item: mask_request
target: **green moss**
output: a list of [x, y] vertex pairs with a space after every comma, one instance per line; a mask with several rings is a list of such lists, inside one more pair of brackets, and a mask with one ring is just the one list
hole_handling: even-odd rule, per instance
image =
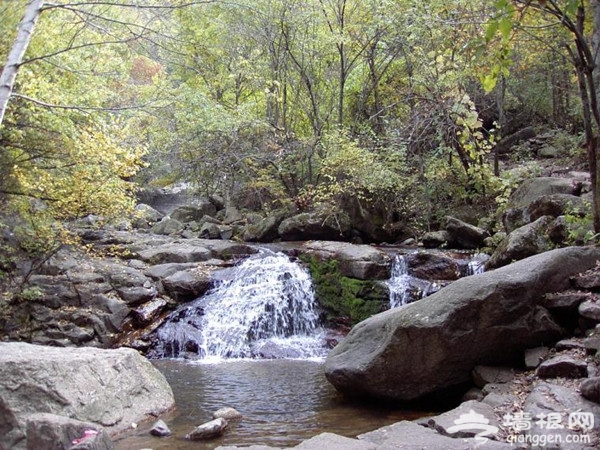
[[336, 260], [319, 260], [316, 256], [304, 256], [300, 258], [308, 265], [315, 288], [316, 299], [325, 312], [328, 321], [338, 317], [348, 317], [353, 325], [385, 309], [389, 299], [389, 294], [386, 288], [379, 281], [361, 280], [342, 276]]

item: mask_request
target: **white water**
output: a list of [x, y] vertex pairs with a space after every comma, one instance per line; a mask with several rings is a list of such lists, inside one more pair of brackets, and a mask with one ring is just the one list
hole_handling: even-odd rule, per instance
[[157, 332], [159, 344], [155, 349], [156, 357], [176, 357], [196, 354], [198, 358], [210, 360], [220, 359], [261, 357], [266, 358], [305, 358], [325, 355], [322, 332], [319, 326], [319, 318], [315, 306], [314, 292], [309, 272], [282, 254], [265, 250], [243, 261], [237, 266], [229, 270], [215, 288], [206, 295], [178, 309]]
[[482, 253], [478, 253], [473, 255], [467, 266], [467, 276], [480, 274], [485, 272], [485, 263], [489, 260], [489, 255]]
[[418, 300], [428, 295], [434, 291], [436, 286], [432, 282], [412, 276], [408, 274], [408, 265], [403, 255], [396, 255], [393, 261], [391, 271], [391, 277], [387, 282], [390, 293], [390, 308], [395, 308], [409, 303], [413, 301]]

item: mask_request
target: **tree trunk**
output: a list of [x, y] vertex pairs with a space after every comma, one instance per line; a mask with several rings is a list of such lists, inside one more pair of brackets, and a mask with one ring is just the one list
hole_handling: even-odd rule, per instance
[[5, 65], [0, 76], [0, 126], [2, 123], [9, 99], [12, 93], [15, 80], [19, 69], [26, 51], [29, 45], [37, 20], [42, 10], [44, 0], [30, 0], [26, 8], [25, 14], [19, 25], [16, 38], [9, 54]]

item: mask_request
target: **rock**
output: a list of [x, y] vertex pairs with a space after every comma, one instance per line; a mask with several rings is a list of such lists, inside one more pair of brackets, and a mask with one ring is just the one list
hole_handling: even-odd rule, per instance
[[456, 259], [450, 257], [442, 254], [424, 251], [420, 251], [403, 255], [409, 268], [409, 275], [425, 280], [456, 280], [460, 277], [461, 269]]
[[578, 310], [579, 314], [583, 317], [591, 320], [595, 322], [600, 322], [600, 305], [596, 302], [591, 300], [587, 300], [579, 305]]
[[482, 366], [475, 366], [473, 370], [473, 380], [476, 386], [481, 388], [490, 383], [507, 383], [513, 380], [514, 376], [514, 371], [509, 368], [502, 367]]
[[527, 220], [525, 219], [524, 210], [521, 208], [508, 208], [503, 211], [501, 219], [504, 229], [507, 234], [512, 232], [517, 229], [527, 224]]
[[466, 402], [472, 400], [481, 401], [484, 397], [483, 393], [482, 393], [481, 389], [477, 388], [478, 387], [473, 387], [468, 390], [463, 396], [461, 400], [462, 402]]
[[555, 348], [558, 352], [566, 350], [577, 349], [585, 349], [585, 347], [582, 341], [574, 339], [563, 339], [555, 344]]
[[136, 351], [129, 349], [104, 350], [93, 348], [60, 348], [39, 346], [23, 343], [0, 343], [0, 448], [26, 448], [26, 423], [29, 416], [40, 411], [67, 416], [73, 419], [92, 423], [114, 433], [127, 429], [132, 422], [138, 422], [152, 415], [157, 415], [174, 407], [173, 394], [163, 375]]
[[591, 290], [600, 288], [600, 272], [596, 271], [591, 271], [580, 275], [574, 278], [574, 287], [581, 289], [587, 289]]
[[254, 224], [248, 225], [245, 230], [243, 236], [244, 241], [251, 242], [271, 242], [279, 237], [278, 229], [285, 216], [283, 214], [270, 216]]
[[547, 252], [490, 272], [461, 279], [420, 301], [375, 315], [355, 326], [344, 340], [330, 352], [325, 365], [325, 376], [338, 390], [349, 395], [364, 396], [402, 401], [419, 399], [425, 396], [469, 381], [471, 372], [475, 366], [482, 364], [503, 364], [521, 360], [523, 349], [558, 340], [564, 332], [538, 304], [539, 300], [545, 293], [558, 291], [568, 286], [570, 276], [593, 267], [600, 254], [598, 249], [587, 247], [571, 247]]
[[517, 261], [536, 254], [542, 253], [552, 248], [552, 244], [546, 234], [546, 230], [552, 219], [549, 217], [542, 217], [534, 222], [519, 228], [510, 233], [507, 237], [494, 252], [486, 264], [486, 269], [491, 269], [500, 267], [510, 263], [510, 262]]
[[322, 211], [318, 212], [303, 213], [293, 216], [282, 221], [278, 228], [278, 233], [282, 240], [288, 241], [307, 240], [342, 240], [350, 235], [351, 226], [349, 218], [344, 214], [332, 214], [327, 211]]
[[[560, 448], [567, 450], [582, 450], [582, 448], [597, 448], [597, 438], [592, 437], [593, 442], [588, 446], [582, 446], [581, 435], [587, 433], [592, 430], [585, 430], [580, 427], [569, 427], [569, 414], [582, 412], [594, 414], [596, 422], [600, 416], [600, 407], [595, 403], [584, 398], [571, 388], [542, 381], [538, 381], [524, 402], [521, 411], [530, 413], [531, 419], [531, 428], [525, 432], [527, 438], [536, 438], [539, 443], [547, 437], [553, 436], [554, 443], [560, 442]], [[560, 420], [559, 424], [563, 428], [548, 428], [548, 414], [555, 414]], [[549, 448], [557, 448], [553, 446]]]
[[483, 399], [482, 402], [487, 404], [494, 408], [501, 406], [512, 405], [519, 402], [519, 399], [510, 383], [496, 384], [498, 383], [488, 383], [482, 390]]
[[539, 365], [536, 371], [536, 375], [541, 378], [583, 378], [588, 376], [587, 362], [566, 355], [559, 355], [543, 362]]
[[224, 209], [224, 216], [222, 220], [222, 223], [228, 225], [244, 220], [244, 218], [238, 209], [232, 206], [229, 206]]
[[214, 412], [212, 416], [216, 419], [221, 418], [228, 420], [226, 421], [235, 420], [242, 420], [242, 414], [235, 409], [231, 407], [224, 407]]
[[483, 247], [484, 243], [484, 239], [489, 235], [486, 231], [473, 225], [471, 225], [456, 218], [449, 216], [446, 219], [446, 230], [450, 236], [450, 241], [454, 243], [458, 248], [467, 249], [477, 249]]
[[69, 447], [69, 450], [112, 450], [114, 447], [107, 434], [104, 430], [99, 430], [97, 433], [91, 430], [86, 430], [81, 437], [71, 442], [75, 443]]
[[473, 450], [479, 448], [484, 448], [487, 450], [493, 450], [512, 449], [513, 447], [509, 444], [492, 441], [483, 442], [479, 439], [469, 438], [457, 439], [439, 434], [435, 430], [407, 421], [402, 421], [368, 433], [362, 434], [358, 436], [359, 440], [373, 443], [377, 445], [375, 448], [383, 450], [419, 450], [423, 449], [432, 450]]
[[205, 261], [211, 258], [212, 252], [204, 247], [195, 245], [193, 240], [189, 240], [185, 242], [176, 242], [144, 249], [136, 252], [140, 259], [151, 264], [180, 263], [184, 263]]
[[133, 320], [137, 327], [142, 328], [149, 325], [157, 319], [160, 314], [168, 304], [167, 300], [161, 298], [157, 298], [137, 308], [133, 312]]
[[494, 410], [490, 405], [473, 400], [462, 403], [456, 408], [437, 416], [429, 417], [426, 419], [428, 427], [433, 429], [443, 435], [450, 436], [454, 438], [466, 438], [475, 437], [478, 433], [483, 432], [481, 428], [476, 427], [471, 428], [467, 427], [457, 427], [457, 421], [465, 417], [474, 419], [471, 423], [475, 420], [480, 420], [490, 427], [496, 428], [496, 432], [491, 432], [482, 436], [491, 439], [497, 438], [497, 434], [500, 429], [500, 424], [497, 419]]
[[166, 216], [162, 220], [151, 227], [150, 232], [155, 234], [162, 235], [171, 235], [179, 233], [183, 231], [184, 227], [183, 223], [173, 218]]
[[341, 436], [331, 433], [322, 433], [305, 441], [293, 448], [299, 450], [325, 450], [323, 449], [332, 450], [376, 450], [377, 447], [373, 444], [369, 442], [359, 440]]
[[539, 177], [525, 180], [515, 191], [511, 196], [508, 203], [508, 208], [524, 208], [528, 206], [538, 198], [546, 195], [559, 194], [567, 194], [572, 195], [576, 193], [577, 189], [577, 185], [572, 179], [552, 177]]
[[451, 247], [453, 243], [452, 240], [452, 236], [447, 231], [443, 230], [441, 231], [428, 232], [424, 234], [421, 240], [425, 248], [430, 248]]
[[345, 242], [323, 241], [311, 241], [303, 244], [300, 250], [309, 254], [315, 254], [325, 259], [334, 259], [338, 261], [340, 271], [343, 276], [364, 280], [383, 279], [389, 278], [390, 262], [390, 258], [383, 252], [371, 246], [367, 245], [350, 244]]
[[584, 216], [586, 213], [583, 200], [579, 197], [568, 194], [552, 194], [539, 197], [525, 208], [524, 215], [528, 222], [532, 222], [544, 216], [550, 216], [555, 218], [566, 214], [566, 213]]
[[213, 284], [209, 271], [200, 271], [197, 266], [196, 268], [177, 272], [169, 276], [163, 280], [163, 286], [170, 297], [179, 302], [184, 302], [194, 300], [208, 291]]
[[194, 262], [195, 263], [170, 263], [154, 265], [145, 270], [144, 274], [149, 277], [156, 281], [164, 279], [178, 272], [196, 268], [198, 267], [198, 263]]
[[148, 205], [144, 204], [139, 204], [135, 207], [134, 218], [132, 224], [135, 228], [146, 229], [152, 228], [153, 224], [161, 220], [165, 216], [155, 209]]
[[600, 403], [600, 377], [590, 378], [585, 380], [581, 383], [580, 388], [581, 395], [587, 399], [592, 401], [596, 403]]
[[193, 441], [202, 440], [206, 440], [215, 438], [223, 435], [229, 423], [223, 418], [218, 418], [211, 421], [205, 423], [197, 427], [184, 437], [187, 439]]
[[221, 231], [221, 227], [217, 224], [207, 222], [202, 225], [199, 233], [199, 237], [203, 239], [220, 239]]
[[198, 200], [196, 205], [180, 206], [171, 213], [172, 218], [183, 223], [189, 223], [195, 221], [200, 222], [204, 216], [214, 217], [216, 215], [217, 211], [216, 207], [207, 199], [201, 199], [203, 200]]
[[545, 296], [542, 305], [548, 309], [571, 310], [576, 310], [582, 302], [589, 298], [589, 293], [578, 291], [564, 291], [566, 292], [552, 293]]
[[95, 424], [84, 422], [66, 417], [47, 413], [36, 413], [29, 415], [26, 419], [26, 437], [28, 450], [53, 450], [63, 448], [72, 448], [73, 442], [82, 438], [87, 430], [91, 438], [93, 437], [95, 447], [88, 447], [97, 450], [110, 450], [114, 449], [112, 442], [106, 433], [99, 427]]
[[155, 422], [150, 431], [150, 434], [154, 436], [160, 437], [164, 437], [169, 436], [172, 434], [171, 430], [169, 428], [163, 420], [159, 420]]

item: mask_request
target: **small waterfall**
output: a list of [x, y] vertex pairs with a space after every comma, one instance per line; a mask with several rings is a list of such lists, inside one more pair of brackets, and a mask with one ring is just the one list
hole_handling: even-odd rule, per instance
[[317, 313], [312, 282], [308, 271], [292, 261], [285, 255], [264, 250], [222, 273], [218, 285], [206, 295], [176, 310], [157, 332], [159, 343], [154, 352], [157, 356], [176, 357], [191, 353], [197, 354], [199, 358], [298, 357], [324, 356], [325, 352]]
[[475, 275], [480, 274], [485, 272], [485, 264], [489, 258], [489, 255], [482, 253], [477, 253], [473, 255], [468, 263], [466, 276]]
[[387, 283], [390, 293], [390, 308], [401, 306], [422, 298], [432, 293], [435, 289], [434, 283], [412, 276], [408, 274], [408, 265], [406, 259], [403, 255], [396, 255], [393, 261], [391, 271], [391, 276]]

